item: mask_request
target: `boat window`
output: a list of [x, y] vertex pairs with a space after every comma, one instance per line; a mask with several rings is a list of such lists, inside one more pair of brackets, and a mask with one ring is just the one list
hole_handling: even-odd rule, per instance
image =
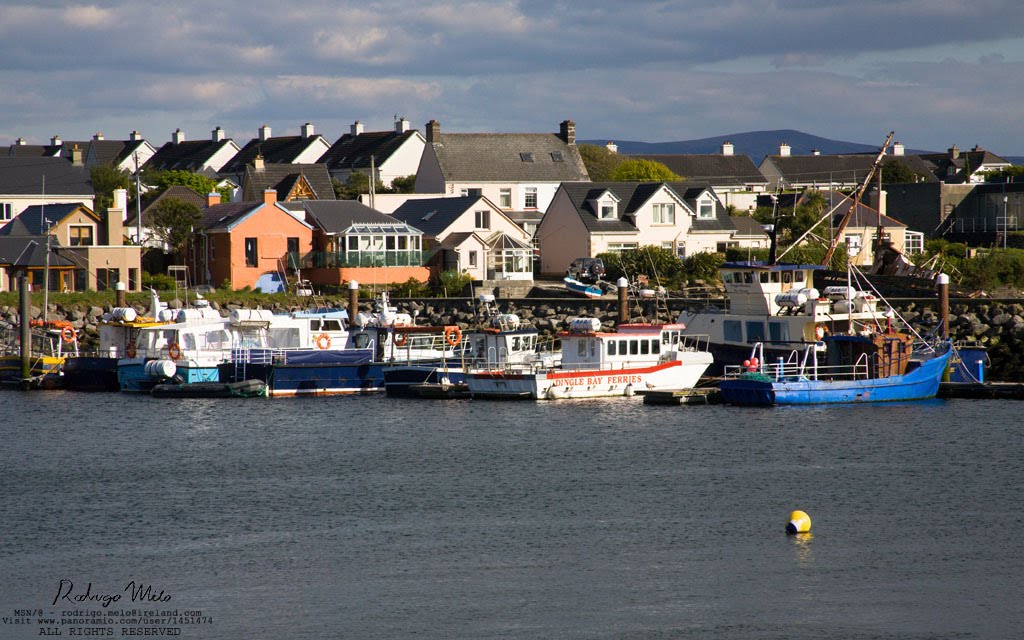
[[655, 354], [659, 354], [660, 352], [660, 345], [658, 341], [656, 340], [652, 340], [651, 343], [651, 353]]
[[639, 351], [639, 345], [637, 340], [630, 340], [629, 343], [630, 355], [638, 355]]
[[607, 355], [612, 356], [616, 355], [617, 342], [613, 340], [609, 340], [607, 346]]
[[291, 328], [270, 328], [269, 335], [270, 347], [275, 348], [298, 348], [300, 345], [300, 333], [297, 327]]
[[371, 339], [368, 333], [358, 333], [353, 336], [353, 343], [355, 348], [362, 349], [368, 348], [370, 344]]
[[734, 279], [733, 275], [734, 275], [732, 271], [727, 271], [722, 274], [723, 282], [727, 284], [733, 283]]
[[320, 331], [321, 327], [321, 319], [310, 319], [310, 329], [312, 332], [316, 332]]
[[794, 272], [794, 281], [797, 282], [803, 282], [805, 277], [805, 274], [803, 270], [798, 270]]
[[583, 357], [587, 357], [587, 349], [586, 340], [581, 339], [577, 341], [578, 343], [578, 356]]
[[723, 336], [726, 342], [743, 342], [741, 321], [737, 320], [725, 320], [723, 323]]
[[481, 337], [476, 340], [474, 349], [476, 355], [483, 355], [486, 350], [486, 338]]
[[747, 343], [763, 342], [765, 339], [765, 330], [764, 323], [759, 321], [746, 321]]
[[512, 351], [521, 351], [522, 349], [521, 340], [519, 336], [514, 336], [512, 342]]
[[590, 352], [591, 358], [597, 358], [599, 351], [599, 346], [597, 340], [588, 340], [591, 344]]
[[196, 350], [196, 339], [194, 334], [190, 333], [186, 333], [182, 335], [182, 341], [180, 347], [186, 350]]
[[769, 323], [769, 337], [771, 342], [785, 342], [789, 341], [788, 323], [774, 321]]
[[327, 331], [341, 331], [342, 329], [340, 320], [335, 319], [323, 320], [323, 329]]
[[770, 279], [772, 283], [778, 283], [779, 281], [779, 272], [775, 271], [772, 271], [770, 275]]
[[769, 276], [767, 271], [763, 271], [759, 273], [761, 283], [768, 283], [769, 281]]
[[746, 271], [748, 272], [743, 272], [743, 281], [745, 284], [749, 284], [753, 282], [753, 279], [752, 272]]
[[640, 340], [640, 353], [643, 355], [648, 355], [650, 352], [650, 342], [652, 341], [646, 340]]
[[782, 275], [782, 281], [785, 285], [792, 282], [792, 272], [788, 271], [784, 271]]

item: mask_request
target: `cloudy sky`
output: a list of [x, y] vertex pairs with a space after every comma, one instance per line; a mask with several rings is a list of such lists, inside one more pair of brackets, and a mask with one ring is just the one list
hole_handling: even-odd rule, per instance
[[357, 118], [371, 130], [391, 129], [395, 115], [407, 117], [415, 128], [434, 118], [449, 132], [556, 132], [560, 120], [574, 119], [580, 139], [674, 141], [756, 130], [790, 128], [830, 138], [880, 145], [890, 129], [907, 147], [932, 150], [979, 145], [1005, 155], [1024, 154], [1024, 127], [1020, 104], [1024, 94], [1024, 3], [1016, 0], [693, 0], [658, 2], [619, 0], [469, 2], [241, 0], [150, 2], [132, 0], [86, 3], [51, 0], [1, 0], [0, 23], [0, 145], [21, 136], [38, 144], [59, 133], [65, 140], [86, 139], [99, 130], [109, 139], [124, 139], [135, 128], [158, 147], [180, 126], [189, 139], [205, 138], [218, 124], [239, 142], [254, 137], [260, 124], [270, 124], [275, 135], [295, 135], [307, 120], [333, 142]]

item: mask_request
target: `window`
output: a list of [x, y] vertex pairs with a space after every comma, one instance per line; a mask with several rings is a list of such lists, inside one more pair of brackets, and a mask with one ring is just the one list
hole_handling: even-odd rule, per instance
[[849, 256], [856, 256], [860, 254], [862, 244], [860, 235], [845, 235], [845, 242], [847, 246]]
[[511, 188], [500, 188], [500, 194], [499, 198], [500, 202], [500, 207], [507, 209], [512, 207]]
[[730, 248], [735, 248], [739, 246], [739, 243], [735, 241], [727, 241], [723, 242], [716, 242], [716, 252], [720, 253], [724, 253]]
[[139, 284], [138, 275], [139, 269], [135, 268], [128, 268], [128, 290], [133, 291], [139, 290]]
[[468, 188], [464, 188], [460, 189], [460, 196], [463, 197], [467, 197], [470, 195], [469, 190]]
[[246, 267], [254, 267], [258, 266], [258, 261], [257, 238], [246, 238], [244, 244]]
[[765, 330], [764, 323], [759, 321], [746, 321], [747, 343], [764, 342], [765, 338]]
[[0, 221], [8, 221], [12, 219], [13, 215], [13, 205], [10, 203], [0, 203]]
[[553, 162], [564, 162], [564, 158], [562, 152], [558, 151], [553, 151], [550, 155]]
[[715, 217], [714, 204], [712, 201], [706, 200], [699, 201], [698, 216], [699, 219], [711, 219]]
[[470, 267], [477, 267], [477, 251], [468, 251], [468, 263]]
[[600, 219], [615, 219], [616, 208], [614, 204], [601, 204], [601, 212]]
[[484, 210], [474, 212], [475, 220], [475, 228], [478, 229], [485, 229], [485, 230], [490, 228], [489, 220], [490, 216], [489, 217], [490, 211]]
[[533, 153], [529, 152], [524, 152], [520, 153], [521, 161], [530, 163], [534, 162], [534, 158]]
[[609, 243], [607, 251], [612, 252], [619, 252], [638, 248], [638, 243], [634, 242], [630, 243], [623, 242], [621, 243]]
[[100, 268], [96, 270], [97, 278], [97, 284], [96, 291], [102, 291], [111, 290], [115, 288], [117, 282], [119, 282], [119, 269], [112, 269]]
[[923, 237], [924, 234], [920, 232], [907, 231], [905, 237], [904, 253], [910, 255], [921, 253], [923, 252], [923, 246], [924, 242]]
[[617, 342], [614, 340], [609, 340], [607, 344], [607, 355], [613, 356], [617, 354], [617, 348], [616, 350]]
[[771, 342], [776, 343], [789, 341], [788, 324], [781, 322], [771, 321], [773, 322], [769, 322], [769, 338]]
[[70, 245], [73, 246], [94, 246], [93, 231], [93, 226], [85, 226], [73, 225], [69, 227]]
[[675, 224], [675, 205], [672, 203], [656, 204], [652, 205], [653, 215], [653, 224]]
[[724, 320], [723, 325], [724, 339], [728, 342], [742, 342], [742, 331], [741, 322], [738, 320]]
[[537, 188], [535, 187], [526, 187], [524, 193], [524, 207], [527, 209], [536, 209], [538, 205]]

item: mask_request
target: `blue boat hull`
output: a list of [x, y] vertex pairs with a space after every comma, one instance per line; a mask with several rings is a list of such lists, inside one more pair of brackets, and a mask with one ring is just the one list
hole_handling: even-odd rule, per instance
[[[158, 384], [165, 383], [166, 379], [150, 376], [145, 372], [145, 361], [119, 362], [117, 374], [119, 387], [121, 391], [133, 393], [148, 393]], [[204, 383], [213, 383], [220, 382], [218, 366], [196, 366], [178, 365], [173, 379], [181, 384]]]
[[373, 351], [368, 349], [362, 350], [298, 350], [284, 353], [276, 357], [263, 357], [254, 349], [249, 358], [257, 362], [239, 362], [225, 363], [220, 366], [223, 381], [260, 380], [266, 383], [268, 396], [305, 396], [354, 394], [378, 392], [384, 390], [384, 370], [391, 364], [372, 361]]
[[941, 379], [951, 357], [948, 348], [944, 353], [912, 364], [918, 364], [906, 373], [877, 379], [833, 381], [829, 380], [791, 379], [771, 380], [770, 376], [762, 375], [743, 377], [722, 381], [719, 385], [724, 403], [744, 406], [763, 406], [908, 401], [932, 398], [937, 394]]

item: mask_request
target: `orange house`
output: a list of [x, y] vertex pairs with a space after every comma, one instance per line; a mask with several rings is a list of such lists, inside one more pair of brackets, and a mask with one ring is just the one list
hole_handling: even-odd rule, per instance
[[247, 202], [220, 204], [211, 204], [204, 211], [203, 230], [194, 240], [191, 257], [198, 284], [206, 284], [219, 287], [227, 281], [234, 290], [249, 287], [269, 291], [281, 290], [283, 276], [299, 263], [299, 259], [312, 250], [313, 227], [276, 202], [276, 190], [266, 190], [262, 202]]

